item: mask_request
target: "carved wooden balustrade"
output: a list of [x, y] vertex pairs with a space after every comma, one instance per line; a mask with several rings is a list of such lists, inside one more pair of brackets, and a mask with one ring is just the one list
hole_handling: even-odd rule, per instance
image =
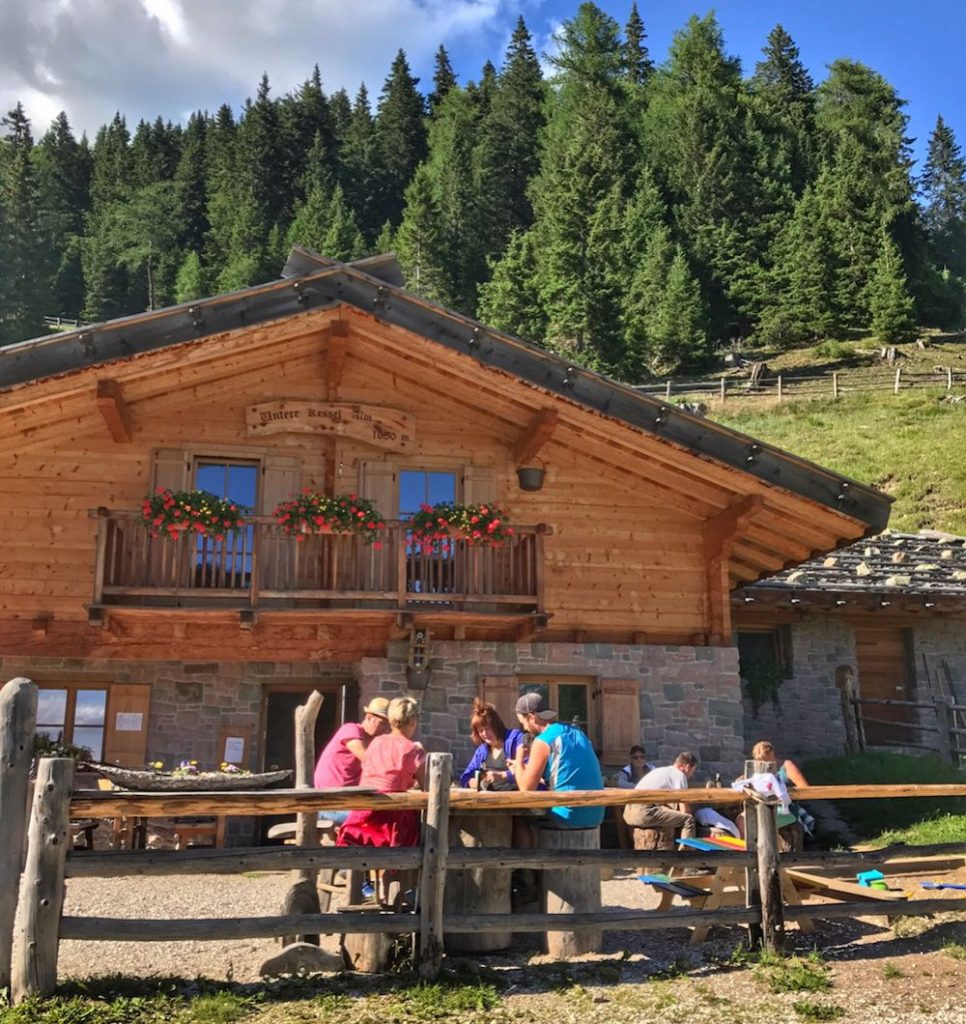
[[459, 539], [435, 544], [426, 552], [411, 544], [406, 522], [391, 522], [381, 534], [378, 547], [351, 533], [287, 535], [271, 516], [246, 516], [242, 529], [219, 540], [186, 531], [174, 539], [150, 536], [138, 512], [102, 509], [92, 512], [98, 523], [93, 607], [263, 608], [339, 608], [452, 610], [472, 612], [542, 612], [543, 535], [548, 531], [542, 526], [516, 526], [514, 535], [498, 547], [478, 547]]

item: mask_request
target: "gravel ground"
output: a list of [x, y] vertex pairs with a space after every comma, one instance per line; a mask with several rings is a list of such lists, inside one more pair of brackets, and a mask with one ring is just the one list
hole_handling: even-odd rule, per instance
[[[817, 923], [815, 936], [800, 936], [793, 927], [789, 931], [791, 947], [803, 953], [817, 947], [828, 962], [832, 987], [828, 992], [771, 994], [751, 968], [728, 962], [744, 935], [740, 928], [717, 929], [701, 947], [689, 948], [685, 931], [606, 933], [604, 951], [561, 965], [538, 953], [535, 936], [523, 936], [509, 951], [473, 961], [499, 976], [505, 986], [503, 1008], [508, 1014], [559, 1023], [566, 1021], [675, 1021], [784, 1022], [807, 1019], [793, 1004], [813, 1000], [840, 1021], [966, 1024], [966, 960], [957, 958], [955, 944], [966, 947], [966, 914], [943, 914], [931, 920], [901, 918], [892, 929], [881, 918]], [[169, 878], [73, 879], [67, 883], [65, 914], [151, 918], [276, 915], [290, 883], [287, 873], [253, 873], [239, 876], [189, 876]], [[203, 977], [246, 984], [257, 981], [260, 964], [281, 948], [273, 939], [227, 942], [126, 943], [63, 941], [60, 950], [60, 979], [111, 975]], [[605, 907], [652, 908], [657, 904], [653, 891], [628, 873], [602, 884]], [[323, 949], [337, 953], [336, 939], [323, 938]], [[946, 880], [966, 880], [966, 870], [960, 870]], [[907, 880], [905, 888], [916, 893], [915, 882]]]

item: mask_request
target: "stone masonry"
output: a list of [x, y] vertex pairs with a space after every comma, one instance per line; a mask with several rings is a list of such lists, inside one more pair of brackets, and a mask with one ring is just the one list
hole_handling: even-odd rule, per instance
[[744, 733], [746, 740], [746, 757], [756, 741], [766, 739], [771, 740], [780, 756], [796, 760], [844, 753], [846, 736], [839, 692], [835, 684], [837, 669], [842, 666], [856, 667], [854, 635], [850, 625], [833, 617], [815, 616], [791, 626], [791, 660], [793, 673], [778, 689], [778, 704], [761, 706], [756, 717], [749, 702], [745, 699]]

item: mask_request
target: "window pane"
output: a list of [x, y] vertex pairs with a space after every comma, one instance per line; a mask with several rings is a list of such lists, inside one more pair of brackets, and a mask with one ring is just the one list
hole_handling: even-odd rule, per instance
[[63, 729], [58, 726], [42, 726], [38, 724], [36, 728], [36, 734], [39, 736], [44, 736], [52, 742], [61, 742], [63, 739]]
[[67, 689], [39, 689], [38, 694], [38, 704], [37, 721], [38, 725], [55, 726], [63, 727], [66, 717]]
[[72, 742], [74, 746], [90, 749], [92, 760], [101, 761], [103, 753], [103, 738], [104, 732], [103, 728], [87, 727], [75, 727]]
[[557, 688], [559, 706], [557, 709], [559, 722], [576, 725], [586, 732], [588, 725], [588, 687], [583, 684], [568, 684], [560, 683]]
[[548, 706], [552, 706], [550, 703], [550, 686], [546, 683], [521, 683], [519, 690], [521, 695], [533, 692], [541, 695], [547, 703]]
[[738, 641], [739, 659], [740, 665], [739, 672], [743, 674], [749, 666], [778, 664], [778, 636], [776, 632], [762, 632], [758, 633], [744, 632], [738, 632]]
[[455, 502], [456, 492], [456, 473], [444, 472], [434, 472], [427, 474], [428, 503], [432, 505], [442, 502]]
[[106, 690], [78, 690], [76, 695], [74, 715], [75, 735], [77, 726], [103, 726], [105, 722], [107, 695]]
[[253, 464], [204, 462], [197, 465], [195, 473], [195, 488], [206, 490], [249, 508], [255, 508], [258, 473], [258, 466]]
[[456, 472], [431, 472], [419, 470], [402, 470], [399, 474], [399, 510], [401, 519], [405, 519], [417, 511], [423, 503], [432, 505], [442, 502], [454, 502], [456, 497]]

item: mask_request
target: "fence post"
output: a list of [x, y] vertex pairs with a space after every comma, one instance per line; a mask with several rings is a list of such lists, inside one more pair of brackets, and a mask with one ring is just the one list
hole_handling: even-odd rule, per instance
[[838, 373], [833, 371], [832, 376], [832, 393], [833, 399], [838, 399]]
[[783, 397], [783, 393], [782, 376], [779, 374], [777, 377], [777, 396], [778, 402], [781, 402]]
[[[743, 807], [745, 830], [746, 851], [755, 857], [754, 861], [745, 867], [746, 908], [761, 909], [761, 899], [757, 861], [757, 812], [752, 800], [746, 798]], [[762, 944], [762, 930], [760, 916], [758, 921], [748, 923], [749, 947], [758, 950]]]
[[29, 830], [27, 861], [23, 876], [19, 904], [19, 939], [12, 966], [11, 994], [15, 1004], [29, 997], [50, 995], [56, 986], [60, 920], [64, 896], [65, 865], [69, 836], [69, 819], [74, 763], [73, 758], [43, 758], [39, 761]]
[[901, 377], [902, 372], [901, 367], [897, 367], [895, 376], [894, 387], [894, 394], [898, 394], [900, 389]]
[[37, 711], [37, 687], [27, 678], [14, 678], [0, 689], [0, 936], [0, 992], [10, 989], [12, 939], [15, 920], [25, 837], [27, 794]]
[[443, 926], [445, 875], [449, 844], [449, 799], [452, 774], [452, 753], [430, 753], [428, 769], [428, 803], [423, 832], [423, 856], [420, 887], [420, 920], [417, 959], [419, 976], [424, 979], [434, 980], [439, 973], [443, 950]]
[[672, 382], [669, 378], [666, 383], [666, 400], [670, 400], [672, 393]]
[[783, 905], [778, 847], [777, 811], [775, 804], [760, 800], [756, 802], [757, 831], [756, 848], [761, 901], [762, 933], [763, 946], [766, 950], [780, 951], [784, 944], [784, 928]]
[[726, 399], [726, 378], [722, 377], [720, 380], [720, 399], [723, 404]]
[[958, 764], [958, 755], [954, 755], [954, 748], [959, 746], [952, 742], [952, 716], [949, 701], [939, 698], [934, 698], [935, 711], [936, 715], [938, 732], [938, 753], [945, 760]]
[[951, 366], [946, 366], [946, 391], [949, 392], [952, 390], [953, 380], [953, 372]]

